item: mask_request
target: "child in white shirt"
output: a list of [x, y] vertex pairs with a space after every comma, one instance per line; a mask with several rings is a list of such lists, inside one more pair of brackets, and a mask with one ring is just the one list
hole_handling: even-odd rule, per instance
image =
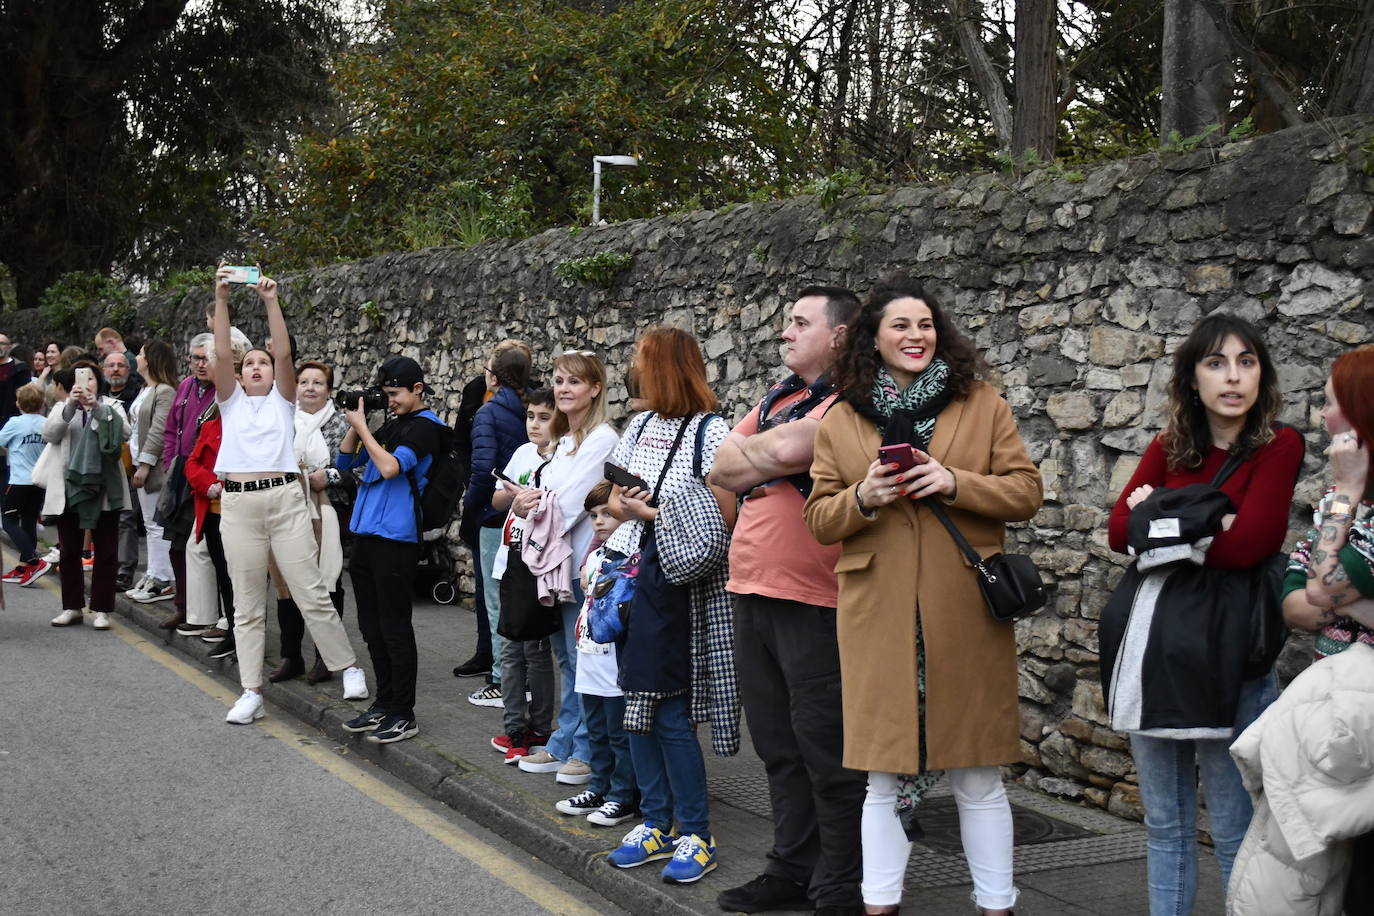
[[586, 815], [589, 823], [604, 826], [615, 826], [637, 815], [638, 795], [628, 739], [623, 727], [625, 700], [618, 684], [618, 665], [615, 643], [596, 643], [589, 634], [588, 615], [605, 550], [604, 545], [621, 523], [610, 512], [611, 483], [603, 480], [589, 492], [584, 505], [593, 522], [595, 538], [582, 566], [585, 600], [576, 625], [577, 662], [575, 683], [588, 731], [590, 780], [585, 791], [555, 804], [559, 812], [570, 815]]

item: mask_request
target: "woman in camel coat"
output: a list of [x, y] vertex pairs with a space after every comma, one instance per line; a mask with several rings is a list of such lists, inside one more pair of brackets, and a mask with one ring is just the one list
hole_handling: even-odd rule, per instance
[[[864, 900], [869, 913], [896, 912], [918, 801], [944, 770], [950, 775], [978, 904], [987, 914], [1006, 913], [1013, 904], [1011, 815], [997, 766], [1019, 760], [1016, 651], [1012, 626], [991, 620], [973, 571], [939, 521], [919, 499], [940, 499], [952, 521], [984, 557], [1002, 551], [1005, 522], [1029, 519], [1042, 503], [1041, 479], [1025, 450], [1008, 405], [991, 386], [975, 378], [983, 364], [970, 343], [949, 323], [937, 301], [912, 281], [898, 280], [876, 287], [848, 338], [836, 372], [842, 398], [820, 424], [812, 470], [815, 486], [805, 508], [806, 522], [821, 544], [840, 542], [838, 624], [845, 722], [845, 766], [870, 771], [863, 818]], [[911, 443], [917, 465], [906, 472], [876, 460], [880, 446]]]

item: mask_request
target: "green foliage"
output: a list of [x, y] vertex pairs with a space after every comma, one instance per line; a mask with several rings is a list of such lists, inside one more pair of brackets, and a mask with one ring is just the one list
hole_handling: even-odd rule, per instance
[[1005, 170], [1017, 175], [1031, 171], [1044, 170], [1053, 179], [1062, 179], [1071, 184], [1079, 183], [1085, 180], [1087, 174], [1080, 169], [1068, 168], [1063, 161], [1056, 159], [1048, 163], [1043, 161], [1036, 150], [1028, 149], [1018, 156], [1000, 149], [992, 155], [993, 160]]
[[532, 0], [392, 0], [379, 8], [383, 39], [340, 55], [334, 73], [335, 88], [350, 116], [347, 128], [305, 132], [272, 186], [283, 204], [261, 212], [258, 225], [274, 263], [309, 264], [435, 244], [473, 244], [483, 239], [586, 221], [593, 154], [639, 155], [642, 166], [603, 172], [602, 212], [613, 221], [671, 212], [686, 202], [711, 208], [764, 187], [781, 187], [805, 177], [812, 161], [803, 130], [786, 117], [787, 97], [744, 45], [757, 40], [756, 5], [720, 0], [662, 0], [656, 3], [552, 4]]
[[1160, 151], [1168, 153], [1180, 153], [1189, 152], [1196, 149], [1221, 129], [1221, 124], [1210, 124], [1201, 133], [1184, 138], [1177, 130], [1171, 131], [1160, 145]]
[[838, 170], [827, 176], [805, 183], [802, 187], [803, 193], [816, 194], [823, 209], [828, 212], [833, 211], [843, 197], [872, 193], [876, 190], [859, 171], [847, 168]]
[[359, 311], [370, 321], [377, 327], [381, 327], [384, 321], [384, 314], [374, 300], [367, 300], [359, 306]]
[[109, 277], [91, 271], [75, 271], [64, 274], [45, 290], [39, 300], [40, 313], [50, 328], [66, 331], [72, 328], [77, 320], [93, 305], [103, 303], [111, 310], [130, 301], [132, 294], [128, 287]]
[[768, 257], [768, 250], [761, 244], [756, 246], [751, 250], [751, 255], [759, 264], [766, 264]]
[[1238, 141], [1252, 135], [1255, 131], [1255, 127], [1253, 115], [1247, 113], [1246, 117], [1232, 127], [1227, 133], [1228, 140], [1232, 142]]
[[138, 309], [131, 297], [109, 305], [106, 310], [104, 323], [122, 331], [129, 331], [138, 317]]
[[560, 262], [555, 269], [559, 276], [567, 283], [579, 282], [590, 283], [604, 287], [609, 287], [617, 275], [630, 267], [632, 260], [632, 255], [609, 251], [603, 251], [586, 257], [565, 260]]
[[165, 276], [156, 289], [158, 293], [183, 296], [197, 288], [202, 288], [208, 293], [212, 292], [214, 280], [215, 268], [211, 266], [198, 266], [172, 272]]

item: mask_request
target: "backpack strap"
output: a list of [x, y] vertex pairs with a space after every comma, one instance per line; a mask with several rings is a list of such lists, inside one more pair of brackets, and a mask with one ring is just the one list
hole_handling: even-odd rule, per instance
[[704, 481], [702, 470], [705, 432], [710, 422], [714, 419], [723, 419], [718, 413], [708, 413], [702, 417], [697, 428], [692, 475]]

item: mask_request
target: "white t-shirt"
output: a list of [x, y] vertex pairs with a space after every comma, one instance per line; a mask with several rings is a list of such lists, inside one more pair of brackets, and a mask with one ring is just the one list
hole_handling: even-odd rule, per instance
[[[533, 485], [534, 472], [545, 460], [539, 453], [538, 446], [532, 442], [527, 442], [516, 449], [503, 471], [507, 477], [522, 485]], [[502, 531], [502, 541], [493, 563], [492, 577], [498, 580], [502, 578], [508, 563], [508, 549], [517, 534], [523, 530], [525, 520], [519, 517], [509, 509]], [[495, 483], [496, 489], [505, 489], [504, 481], [497, 479]]]
[[590, 517], [584, 507], [587, 494], [604, 476], [604, 465], [617, 445], [618, 433], [608, 424], [602, 424], [589, 433], [575, 454], [569, 454], [576, 443], [572, 435], [565, 435], [559, 441], [554, 458], [544, 469], [541, 478], [543, 488], [556, 492], [564, 521], [565, 529], [571, 540], [572, 556], [579, 559], [587, 554], [594, 536]]
[[582, 570], [582, 582], [587, 599], [583, 603], [576, 625], [576, 641], [578, 652], [575, 671], [575, 689], [577, 693], [605, 697], [617, 697], [623, 694], [618, 685], [618, 660], [614, 643], [597, 643], [593, 641], [588, 630], [587, 617], [592, 590], [604, 555], [604, 548], [597, 548], [589, 554]]
[[233, 394], [219, 404], [223, 433], [215, 468], [216, 473], [299, 472], [294, 453], [294, 404], [283, 397], [274, 385], [267, 395], [249, 397], [236, 381]]
[[[626, 434], [618, 443], [609, 460], [647, 482], [651, 492], [659, 478], [684, 418], [664, 418], [654, 414], [645, 422], [643, 413], [632, 418], [626, 427]], [[686, 432], [659, 489], [659, 502], [684, 489], [694, 480], [693, 467], [699, 421], [694, 417], [688, 417]], [[628, 556], [639, 550], [644, 521], [632, 518], [620, 525], [607, 541], [606, 548]], [[701, 475], [706, 476], [712, 467], [714, 455], [729, 433], [729, 425], [717, 415], [709, 420], [702, 441]]]

